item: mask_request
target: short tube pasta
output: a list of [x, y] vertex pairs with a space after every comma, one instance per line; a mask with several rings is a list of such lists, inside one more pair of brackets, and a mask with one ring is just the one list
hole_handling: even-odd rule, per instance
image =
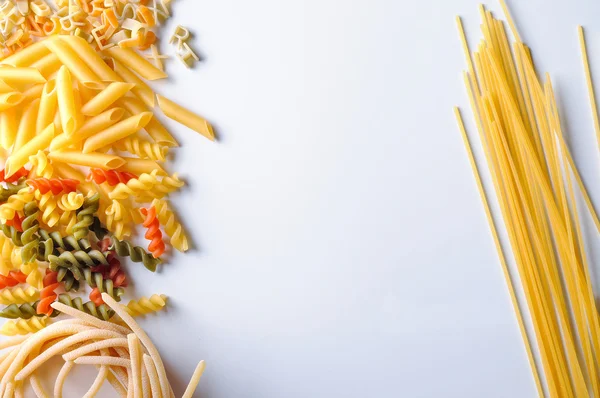
[[51, 78], [45, 85], [41, 94], [40, 104], [36, 124], [36, 132], [40, 132], [51, 123], [53, 122], [57, 108], [57, 97], [56, 80]]
[[[89, 45], [85, 40], [79, 37], [71, 35], [64, 35], [59, 38], [67, 43], [70, 48], [84, 61], [87, 66], [97, 74], [100, 80], [107, 81], [114, 81], [118, 80], [118, 76], [115, 73]], [[81, 80], [84, 81], [92, 81], [90, 80]]]
[[53, 161], [89, 167], [94, 167], [104, 169], [116, 169], [123, 166], [125, 162], [121, 157], [99, 153], [83, 153], [76, 151], [59, 151], [55, 152], [50, 152], [48, 156]]
[[30, 65], [36, 69], [47, 79], [53, 74], [58, 71], [58, 70], [62, 64], [59, 58], [54, 53], [50, 53]]
[[8, 177], [25, 165], [29, 161], [29, 157], [35, 155], [39, 150], [43, 150], [48, 147], [54, 136], [55, 132], [54, 124], [50, 124], [45, 128], [43, 132], [28, 141], [18, 150], [12, 153], [7, 161], [6, 168], [6, 174]]
[[73, 135], [78, 128], [77, 123], [75, 97], [73, 89], [73, 82], [69, 71], [66, 66], [62, 66], [59, 70], [56, 81], [58, 101], [58, 107], [60, 115], [61, 124], [63, 132], [69, 136]]
[[0, 64], [5, 65], [9, 65], [13, 66], [18, 67], [30, 66], [36, 61], [48, 55], [50, 51], [46, 47], [43, 42], [37, 42], [10, 56], [1, 61]]
[[42, 75], [37, 69], [30, 67], [11, 67], [8, 66], [0, 68], [0, 79], [10, 84], [12, 83], [25, 85], [28, 84], [45, 83], [46, 79]]
[[[160, 122], [154, 115], [150, 122], [146, 125], [145, 129], [148, 134], [157, 144], [172, 147], [177, 147], [179, 144], [175, 139]], [[138, 99], [127, 96], [118, 101], [118, 104], [132, 114], [136, 114], [147, 111], [149, 109]]]
[[9, 92], [0, 94], [0, 111], [4, 111], [13, 107], [19, 104], [24, 100], [25, 96], [18, 92]]
[[142, 77], [147, 80], [155, 80], [162, 79], [167, 77], [166, 73], [157, 68], [144, 58], [140, 56], [137, 52], [127, 48], [122, 48], [115, 46], [106, 50], [107, 54]]
[[138, 115], [132, 116], [115, 124], [107, 129], [92, 136], [85, 141], [83, 148], [83, 153], [88, 153], [107, 146], [136, 132], [143, 128], [149, 122], [152, 117], [152, 112], [145, 112]]
[[106, 129], [121, 120], [124, 114], [124, 110], [121, 108], [113, 108], [106, 111], [95, 117], [88, 119], [74, 135], [70, 137], [66, 134], [61, 134], [54, 139], [50, 146], [50, 151], [56, 151], [68, 147], [69, 145], [76, 144]]
[[146, 173], [147, 174], [151, 173], [157, 169], [159, 175], [166, 175], [165, 170], [155, 161], [144, 159], [133, 158], [127, 157], [123, 157], [125, 164], [119, 170], [124, 171], [139, 175]]
[[133, 83], [113, 82], [82, 106], [81, 111], [84, 115], [91, 116], [96, 116], [105, 110], [135, 86]]
[[18, 126], [17, 120], [14, 108], [10, 108], [0, 113], [0, 132], [1, 144], [4, 149], [10, 148], [14, 143], [16, 137]]
[[36, 133], [36, 123], [40, 101], [38, 98], [30, 103], [24, 111], [19, 124], [15, 141], [13, 151], [17, 151], [34, 137]]
[[160, 95], [157, 95], [158, 103], [160, 108], [166, 116], [182, 124], [199, 133], [212, 141], [216, 140], [212, 126], [205, 119], [170, 100]]
[[63, 65], [65, 65], [78, 81], [84, 82], [89, 81], [95, 81], [99, 80], [98, 76], [92, 72], [87, 65], [80, 61], [78, 56], [69, 45], [55, 36], [43, 41], [43, 42], [48, 48], [51, 51], [57, 56]]
[[112, 64], [115, 71], [120, 78], [124, 81], [135, 85], [131, 90], [131, 92], [141, 99], [148, 107], [154, 107], [155, 103], [155, 97], [153, 92], [151, 88], [142, 80], [129, 69], [125, 66], [118, 62], [112, 59]]

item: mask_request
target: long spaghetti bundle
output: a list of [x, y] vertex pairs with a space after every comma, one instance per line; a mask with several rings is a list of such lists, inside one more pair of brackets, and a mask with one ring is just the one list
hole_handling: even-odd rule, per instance
[[[511, 46], [503, 22], [493, 17], [491, 12], [480, 6], [483, 39], [471, 55], [460, 20], [457, 19], [468, 67], [463, 76], [495, 192], [502, 214], [517, 272], [511, 275], [490, 209], [460, 112], [455, 110], [503, 268], [537, 387], [539, 396], [562, 397], [600, 397], [600, 322], [595, 302], [580, 222], [580, 215], [575, 198], [576, 183], [599, 230], [600, 222], [566, 145], [550, 76], [539, 77], [534, 66], [529, 48], [522, 42], [505, 4], [501, 2], [516, 41]], [[521, 283], [526, 301], [520, 306], [516, 297], [513, 279]], [[523, 318], [526, 312], [530, 315], [533, 327], [532, 334], [528, 335]], [[534, 350], [539, 352], [539, 369], [534, 357]]]

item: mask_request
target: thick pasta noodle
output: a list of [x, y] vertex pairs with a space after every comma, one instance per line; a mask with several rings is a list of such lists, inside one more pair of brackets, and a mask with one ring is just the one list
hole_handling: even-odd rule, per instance
[[14, 107], [19, 104], [25, 99], [24, 95], [18, 92], [11, 92], [0, 93], [0, 111], [5, 111], [9, 109]]
[[67, 136], [73, 135], [79, 126], [77, 125], [76, 104], [71, 75], [68, 69], [63, 65], [59, 70], [56, 81], [58, 101], [58, 106], [62, 130]]
[[13, 150], [18, 151], [21, 147], [32, 139], [36, 134], [36, 123], [40, 101], [39, 99], [35, 99], [34, 101], [30, 102], [24, 110], [18, 128]]
[[167, 99], [161, 95], [157, 95], [158, 103], [159, 106], [166, 116], [178, 122], [199, 133], [209, 139], [214, 141], [215, 137], [213, 129], [209, 123], [205, 119], [172, 101]]
[[113, 82], [82, 106], [81, 111], [84, 115], [91, 116], [96, 116], [105, 110], [116, 101], [123, 96], [135, 86], [131, 83]]
[[88, 153], [94, 151], [112, 144], [135, 133], [146, 126], [152, 117], [152, 113], [148, 112], [145, 112], [138, 115], [132, 116], [119, 122], [112, 126], [92, 136], [85, 141], [83, 148], [83, 153]]

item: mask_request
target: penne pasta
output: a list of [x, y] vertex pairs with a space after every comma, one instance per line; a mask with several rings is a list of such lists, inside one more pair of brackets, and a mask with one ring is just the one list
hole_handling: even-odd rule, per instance
[[5, 93], [18, 91], [13, 87], [8, 84], [2, 80], [0, 80], [0, 93]]
[[88, 153], [107, 146], [136, 132], [143, 128], [152, 119], [152, 112], [145, 112], [137, 115], [132, 116], [113, 125], [103, 131], [96, 134], [88, 138], [85, 142], [83, 148], [83, 153]]
[[50, 145], [50, 151], [55, 151], [66, 148], [70, 145], [76, 144], [94, 135], [95, 134], [108, 128], [121, 120], [124, 115], [124, 110], [121, 108], [112, 108], [97, 116], [91, 118], [86, 121], [76, 133], [71, 136], [65, 134], [57, 135]]
[[3, 111], [13, 107], [21, 103], [25, 99], [24, 95], [18, 92], [9, 92], [0, 94], [0, 111]]
[[131, 90], [131, 92], [141, 99], [148, 107], [153, 108], [155, 104], [155, 98], [154, 93], [151, 88], [136, 75], [130, 70], [117, 61], [113, 60], [112, 64], [115, 71], [123, 81], [135, 84], [135, 85]]
[[41, 100], [37, 99], [28, 104], [23, 113], [20, 120], [14, 145], [13, 151], [17, 151], [28, 142], [36, 135], [36, 123], [40, 101]]
[[156, 162], [151, 160], [127, 157], [121, 157], [127, 162], [119, 170], [132, 173], [138, 175], [145, 174], [143, 173], [149, 174], [158, 169], [158, 174], [162, 175], [166, 175], [165, 170]]
[[29, 157], [36, 154], [40, 150], [45, 150], [48, 146], [54, 137], [55, 131], [54, 125], [50, 124], [45, 128], [43, 132], [26, 142], [22, 147], [17, 150], [14, 150], [7, 161], [5, 168], [7, 178], [24, 166], [29, 161]]
[[24, 84], [22, 85], [30, 84], [45, 83], [46, 79], [42, 75], [37, 69], [30, 67], [14, 67], [6, 66], [4, 67], [0, 67], [0, 79], [7, 83]]
[[[145, 130], [152, 139], [160, 145], [163, 145], [171, 147], [175, 147], [179, 145], [175, 139], [154, 115], [150, 122], [146, 125]], [[144, 103], [137, 98], [127, 96], [118, 101], [118, 104], [132, 114], [137, 114], [148, 110]]]
[[196, 114], [170, 100], [160, 95], [157, 95], [159, 109], [160, 108], [166, 116], [178, 122], [199, 133], [212, 141], [215, 140], [214, 130], [208, 121]]
[[6, 65], [19, 66], [21, 67], [26, 66], [30, 66], [31, 64], [47, 55], [50, 52], [42, 42], [37, 42], [6, 58], [0, 62], [0, 64]]
[[107, 54], [146, 80], [155, 80], [162, 79], [167, 77], [166, 73], [157, 68], [136, 52], [128, 48], [121, 48], [116, 46], [105, 50]]
[[73, 85], [71, 75], [66, 66], [62, 66], [59, 70], [56, 82], [57, 89], [58, 107], [60, 114], [60, 118], [63, 132], [71, 136], [78, 128], [77, 123], [75, 97], [73, 89]]
[[57, 97], [56, 80], [52, 79], [46, 83], [41, 94], [40, 104], [36, 124], [36, 132], [41, 132], [48, 125], [53, 122], [57, 109]]
[[58, 70], [62, 64], [59, 58], [54, 53], [50, 53], [42, 58], [31, 64], [31, 67], [36, 69], [47, 79], [49, 79], [51, 75], [58, 71]]
[[113, 82], [82, 106], [81, 111], [84, 115], [91, 116], [96, 116], [105, 110], [135, 86], [136, 84], [119, 82]]
[[41, 95], [44, 85], [45, 84], [37, 84], [32, 86], [23, 92], [24, 100], [25, 101], [36, 99], [39, 99]]
[[14, 143], [16, 137], [18, 125], [16, 116], [16, 112], [14, 108], [10, 108], [0, 113], [0, 142], [1, 146], [5, 149], [9, 149]]
[[89, 153], [85, 154], [77, 151], [58, 151], [56, 152], [49, 152], [48, 157], [52, 160], [58, 162], [88, 167], [100, 168], [106, 170], [115, 169], [123, 166], [126, 161], [122, 158], [117, 156], [98, 153]]
[[103, 81], [118, 81], [119, 77], [89, 45], [85, 40], [79, 37], [70, 35], [63, 35], [59, 37], [71, 47], [71, 48], [90, 69]]
[[97, 75], [84, 64], [70, 46], [67, 45], [64, 41], [60, 40], [55, 37], [50, 37], [42, 42], [58, 57], [62, 64], [66, 66], [76, 79], [82, 82], [91, 81], [96, 81], [100, 80]]

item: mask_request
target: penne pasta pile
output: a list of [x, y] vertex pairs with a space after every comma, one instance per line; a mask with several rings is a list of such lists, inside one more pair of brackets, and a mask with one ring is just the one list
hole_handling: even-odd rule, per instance
[[[153, 92], [148, 82], [166, 78], [166, 74], [129, 45], [99, 45], [78, 35], [63, 31], [28, 42], [0, 61], [0, 158], [4, 165], [0, 172], [0, 305], [0, 317], [9, 318], [0, 328], [0, 333], [9, 336], [32, 336], [13, 340], [19, 344], [0, 346], [9, 350], [0, 356], [0, 396], [18, 395], [27, 379], [38, 396], [46, 396], [33, 371], [23, 376], [24, 369], [32, 369], [52, 355], [68, 357], [56, 383], [59, 392], [69, 370], [76, 364], [99, 365], [99, 375], [88, 396], [93, 396], [104, 380], [108, 380], [118, 393], [158, 397], [171, 395], [158, 354], [147, 338], [131, 318], [162, 310], [167, 304], [165, 295], [154, 295], [119, 304], [129, 283], [124, 259], [155, 272], [172, 250], [187, 251], [190, 245], [184, 229], [168, 201], [168, 195], [185, 185], [176, 173], [170, 174], [165, 166], [169, 153], [178, 143], [157, 117], [160, 113], [213, 141], [215, 137], [212, 127], [205, 119], [176, 103]], [[121, 12], [129, 4], [138, 11], [148, 2], [117, 0], [113, 5], [95, 1], [82, 3]], [[45, 329], [59, 332], [50, 346], [37, 333]], [[82, 334], [93, 342], [89, 351], [81, 352]], [[121, 334], [107, 340], [90, 332], [95, 327], [99, 336], [118, 330]], [[147, 242], [138, 247], [130, 241], [140, 234]], [[28, 6], [33, 13], [44, 2], [30, 1]], [[5, 9], [0, 6], [0, 22], [8, 23]], [[53, 322], [54, 318], [67, 315], [75, 318]], [[186, 395], [190, 397], [195, 387], [194, 381]], [[152, 364], [141, 363], [149, 355]], [[203, 365], [194, 378], [196, 385]], [[67, 354], [78, 349], [80, 354]], [[160, 389], [153, 384], [159, 379]]]

